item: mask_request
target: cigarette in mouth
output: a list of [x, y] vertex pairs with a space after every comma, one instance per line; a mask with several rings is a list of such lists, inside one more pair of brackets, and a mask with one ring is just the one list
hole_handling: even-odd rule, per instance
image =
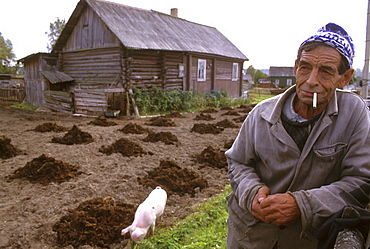
[[313, 103], [312, 104], [313, 108], [316, 108], [317, 106], [317, 95], [316, 91], [313, 95]]

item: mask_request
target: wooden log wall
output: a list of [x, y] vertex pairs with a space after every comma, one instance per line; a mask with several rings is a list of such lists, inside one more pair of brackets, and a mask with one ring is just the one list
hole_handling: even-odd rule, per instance
[[45, 105], [45, 107], [51, 109], [51, 110], [66, 113], [71, 113], [74, 111], [72, 98], [71, 93], [59, 91], [44, 91]]
[[[232, 73], [233, 63], [235, 63], [239, 61], [221, 60], [217, 60], [217, 65], [215, 68], [215, 81], [213, 89], [217, 91], [224, 89], [228, 90], [229, 97], [237, 97], [241, 96], [241, 80], [240, 77], [238, 81], [232, 80]], [[239, 66], [238, 71], [241, 72], [241, 65], [239, 62]]]
[[102, 115], [108, 108], [108, 105], [105, 92], [104, 89], [74, 89], [74, 107], [75, 113], [82, 114], [98, 114]]
[[169, 89], [178, 88], [183, 89], [183, 77], [178, 77], [179, 71], [179, 64], [183, 64], [183, 53], [179, 52], [169, 52], [149, 50], [132, 50], [128, 55], [127, 59], [129, 62], [126, 67], [127, 71], [126, 75], [131, 79], [131, 88], [140, 88], [154, 86]]
[[217, 61], [216, 72], [216, 79], [219, 80], [232, 81], [232, 70], [233, 62], [227, 61], [223, 61], [219, 60]]
[[[201, 91], [205, 91], [209, 92], [209, 91], [213, 90], [212, 73], [213, 75], [212, 68], [214, 67], [209, 67], [213, 60], [209, 58], [197, 55], [198, 56], [192, 56], [191, 60], [192, 60], [191, 64], [192, 66], [190, 69], [191, 78], [190, 87], [192, 89], [200, 90]], [[206, 60], [206, 81], [198, 81], [198, 59], [202, 59]]]
[[[241, 76], [242, 64], [241, 60], [225, 59], [220, 57], [216, 58], [212, 58], [209, 56], [200, 56], [199, 55], [191, 57], [191, 72], [189, 84], [190, 88], [191, 88], [203, 91], [210, 91], [214, 90], [218, 91], [225, 88], [228, 92], [230, 97], [241, 97]], [[206, 81], [197, 81], [198, 63], [198, 59], [202, 59], [206, 60]], [[239, 63], [239, 79], [235, 81], [232, 80], [232, 71], [233, 63]]]
[[[165, 88], [168, 89], [181, 88], [179, 89], [186, 90], [184, 89], [183, 88], [183, 82], [184, 78], [183, 77], [179, 77], [179, 64], [185, 64], [184, 61], [184, 53], [177, 52], [177, 53], [166, 52], [165, 54], [164, 52], [165, 62], [166, 77], [165, 84]], [[186, 69], [185, 67], [185, 71], [186, 73]]]
[[63, 68], [65, 73], [71, 76], [75, 80], [74, 84], [77, 88], [84, 89], [95, 89], [122, 86], [121, 74], [123, 69], [122, 66], [122, 59], [120, 56], [120, 46], [115, 47], [109, 47], [96, 49], [84, 50], [63, 53]]
[[127, 58], [130, 60], [130, 68], [127, 69], [130, 75], [132, 84], [131, 88], [141, 88], [151, 86], [162, 87], [161, 70], [160, 56], [158, 51], [148, 50], [135, 50], [131, 52], [131, 57]]

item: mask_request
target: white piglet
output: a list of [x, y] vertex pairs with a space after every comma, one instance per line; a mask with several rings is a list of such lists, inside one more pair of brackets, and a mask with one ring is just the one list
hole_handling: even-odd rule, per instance
[[156, 220], [163, 214], [167, 199], [167, 194], [165, 190], [158, 186], [154, 189], [144, 201], [138, 207], [136, 211], [133, 223], [129, 226], [121, 231], [122, 236], [123, 235], [129, 232], [132, 240], [135, 243], [144, 239], [148, 235], [153, 235], [155, 227]]

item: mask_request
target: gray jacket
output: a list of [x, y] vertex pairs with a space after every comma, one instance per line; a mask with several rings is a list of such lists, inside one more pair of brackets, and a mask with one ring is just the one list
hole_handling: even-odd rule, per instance
[[[294, 85], [284, 93], [262, 102], [255, 107], [245, 120], [233, 145], [226, 153], [229, 166], [229, 175], [231, 186], [233, 191], [228, 198], [229, 226], [235, 237], [250, 248], [271, 249], [278, 240], [281, 248], [316, 248], [317, 241], [312, 237], [312, 231], [318, 228], [327, 218], [349, 205], [365, 208], [370, 202], [370, 113], [363, 100], [355, 94], [338, 90], [313, 128], [301, 153], [293, 140], [284, 129], [280, 116], [286, 98], [296, 89]], [[269, 186], [272, 194], [289, 192], [296, 198], [301, 214], [301, 219], [282, 227], [271, 224], [266, 224], [255, 219], [251, 214], [252, 201], [257, 191], [262, 186]]]

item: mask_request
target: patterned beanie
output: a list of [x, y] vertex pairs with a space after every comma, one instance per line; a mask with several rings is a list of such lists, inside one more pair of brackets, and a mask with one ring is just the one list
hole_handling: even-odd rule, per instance
[[318, 41], [326, 43], [334, 48], [347, 59], [350, 67], [352, 67], [353, 59], [355, 54], [354, 49], [354, 45], [352, 39], [344, 29], [338, 25], [333, 23], [328, 23], [317, 31], [317, 33], [306, 40], [300, 45], [300, 49], [304, 44], [311, 42]]

